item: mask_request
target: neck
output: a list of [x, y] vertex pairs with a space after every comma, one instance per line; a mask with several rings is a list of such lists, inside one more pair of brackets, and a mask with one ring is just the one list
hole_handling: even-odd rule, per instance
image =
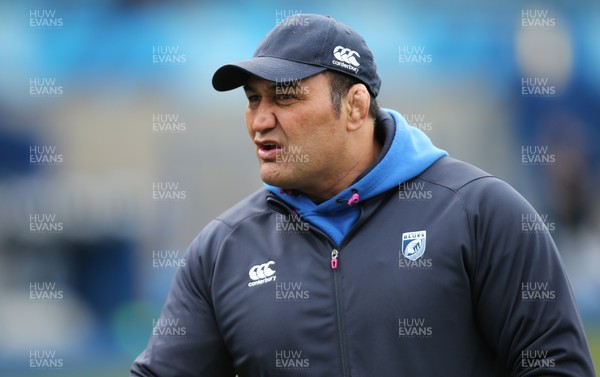
[[337, 175], [326, 181], [324, 187], [317, 188], [314, 190], [302, 190], [303, 194], [305, 195], [315, 203], [318, 204], [328, 200], [343, 191], [351, 185], [359, 175], [363, 173], [378, 157], [381, 152], [382, 146], [374, 136], [372, 142], [360, 152], [352, 155], [349, 160], [347, 168], [342, 170], [343, 174]]

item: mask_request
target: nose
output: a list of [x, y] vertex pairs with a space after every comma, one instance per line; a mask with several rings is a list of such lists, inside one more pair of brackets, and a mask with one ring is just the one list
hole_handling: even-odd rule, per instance
[[263, 100], [256, 109], [250, 110], [250, 126], [254, 132], [259, 133], [263, 133], [275, 127], [277, 122], [275, 115], [272, 110], [271, 105], [267, 103]]

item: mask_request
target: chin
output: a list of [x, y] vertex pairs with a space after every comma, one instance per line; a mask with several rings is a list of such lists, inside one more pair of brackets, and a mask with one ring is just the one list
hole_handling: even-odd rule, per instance
[[278, 187], [283, 188], [295, 188], [294, 179], [290, 179], [290, 175], [294, 174], [291, 172], [283, 172], [281, 168], [273, 166], [266, 166], [261, 166], [260, 174], [261, 180], [265, 183], [269, 185]]
[[274, 178], [270, 176], [263, 176], [265, 175], [261, 176], [261, 180], [265, 183], [272, 186], [283, 188], [288, 188], [287, 182], [286, 180], [278, 179]]

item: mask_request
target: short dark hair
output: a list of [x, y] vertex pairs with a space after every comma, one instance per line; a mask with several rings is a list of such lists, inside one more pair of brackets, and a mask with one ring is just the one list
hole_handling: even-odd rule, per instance
[[[334, 109], [338, 118], [341, 112], [341, 101], [343, 96], [347, 94], [349, 90], [354, 84], [361, 83], [361, 81], [349, 75], [331, 70], [327, 70], [326, 72], [329, 76], [330, 82], [330, 93]], [[370, 98], [369, 114], [374, 121], [377, 117], [377, 114], [379, 110], [379, 106], [373, 94], [369, 92]]]

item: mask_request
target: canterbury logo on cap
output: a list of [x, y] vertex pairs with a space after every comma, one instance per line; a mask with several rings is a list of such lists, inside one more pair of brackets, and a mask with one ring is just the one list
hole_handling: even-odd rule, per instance
[[356, 57], [360, 57], [359, 53], [355, 51], [345, 47], [341, 46], [336, 46], [333, 51], [335, 58], [343, 62], [351, 64], [355, 67], [357, 67], [361, 64], [356, 60]]

